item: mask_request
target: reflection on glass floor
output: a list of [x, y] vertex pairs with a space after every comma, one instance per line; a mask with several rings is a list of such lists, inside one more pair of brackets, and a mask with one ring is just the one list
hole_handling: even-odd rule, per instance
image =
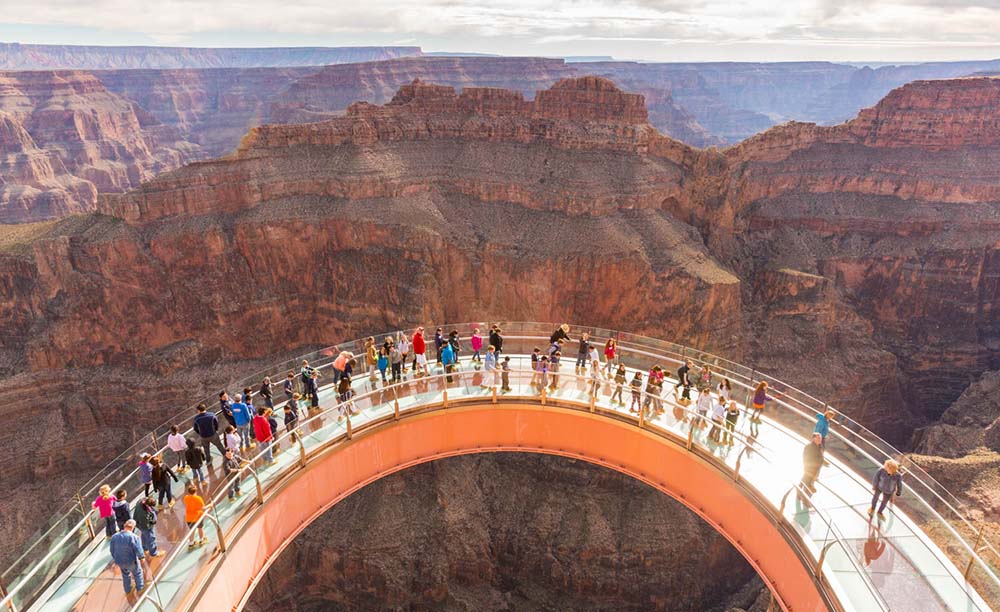
[[[742, 414], [737, 429], [741, 442], [730, 446], [709, 439], [710, 426], [691, 427], [700, 423], [691, 411], [678, 406], [669, 392], [664, 394], [662, 413], [647, 417], [645, 427], [684, 442], [689, 436], [696, 451], [716, 458], [734, 471], [739, 465], [739, 476], [785, 516], [815, 560], [822, 559], [822, 572], [845, 608], [860, 610], [989, 610], [987, 606], [923, 532], [906, 515], [888, 510], [886, 522], [870, 521], [866, 515], [871, 492], [866, 475], [857, 475], [832, 456], [820, 476], [818, 489], [808, 502], [789, 490], [801, 477], [801, 457], [804, 440], [765, 414], [761, 423], [753, 423]], [[402, 384], [385, 387], [362, 376], [354, 378], [355, 404], [360, 413], [349, 420], [354, 431], [398, 414], [445, 402], [480, 401], [493, 401], [492, 379], [471, 363], [464, 363], [449, 385], [439, 373], [428, 379], [407, 377]], [[131, 610], [137, 597], [123, 595], [118, 571], [110, 562], [106, 544], [101, 537], [33, 610]], [[172, 554], [149, 562], [157, 579], [148, 596], [166, 609], [179, 602], [185, 587], [218, 551], [215, 526], [206, 521], [205, 529], [209, 544], [191, 551], [184, 550], [187, 530], [180, 501], [172, 510], [162, 510], [157, 528], [160, 549]], [[623, 394], [624, 404], [610, 402], [614, 385], [602, 379], [596, 396], [591, 395], [592, 381], [588, 376], [576, 376], [571, 363], [564, 363], [556, 389], [545, 390], [545, 403], [587, 409], [628, 420], [638, 418], [629, 413], [630, 394], [627, 384]], [[346, 433], [348, 421], [339, 416], [330, 387], [321, 390], [321, 410], [309, 412], [300, 430], [302, 447], [307, 453]], [[211, 513], [227, 533], [256, 500], [256, 480], [248, 476], [243, 479], [243, 495], [232, 503], [223, 497]], [[299, 447], [285, 439], [271, 466], [258, 466], [256, 473], [264, 490], [294, 469], [301, 457]], [[508, 398], [541, 398], [541, 389], [533, 385], [526, 356], [512, 356], [511, 391], [498, 393], [498, 401]], [[222, 481], [221, 470], [209, 467], [209, 480], [217, 485]], [[157, 610], [151, 601], [144, 601], [141, 610]], [[216, 485], [210, 494], [221, 494]], [[163, 571], [159, 566], [173, 559]]]

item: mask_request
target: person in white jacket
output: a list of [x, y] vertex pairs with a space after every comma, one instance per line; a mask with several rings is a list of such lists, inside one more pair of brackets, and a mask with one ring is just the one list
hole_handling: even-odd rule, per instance
[[185, 451], [187, 447], [185, 437], [180, 433], [177, 425], [171, 425], [171, 432], [167, 438], [167, 446], [173, 453], [176, 465], [175, 470], [178, 473], [183, 473], [187, 469], [185, 461]]

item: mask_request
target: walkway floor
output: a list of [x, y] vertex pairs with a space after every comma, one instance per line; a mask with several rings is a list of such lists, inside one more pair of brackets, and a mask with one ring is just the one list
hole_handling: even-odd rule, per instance
[[[886, 522], [869, 521], [866, 512], [871, 495], [868, 483], [833, 459], [820, 475], [821, 485], [811, 502], [834, 521], [848, 547], [832, 546], [826, 554], [825, 565], [841, 599], [859, 610], [873, 610], [873, 595], [856, 568], [862, 567], [890, 609], [912, 611], [953, 610], [965, 612], [990, 608], [967, 586], [950, 562], [942, 559], [926, 535], [907, 516], [889, 511]], [[112, 564], [103, 537], [96, 540], [69, 572], [69, 578], [49, 591], [33, 609], [49, 612], [96, 610], [115, 612], [128, 610], [136, 603], [135, 595], [124, 595], [119, 570]], [[741, 460], [741, 475], [778, 507], [791, 486], [800, 479], [803, 440], [765, 415], [758, 425], [741, 416], [738, 432], [754, 438], [756, 450]], [[156, 585], [159, 600], [167, 604], [203, 563], [217, 553], [215, 528], [206, 522], [207, 545], [183, 553]], [[785, 513], [817, 555], [832, 538], [826, 523], [792, 494], [787, 497]], [[337, 413], [330, 389], [321, 390], [322, 418], [309, 425], [303, 435], [308, 449], [341, 432], [346, 425], [337, 423]], [[173, 509], [162, 510], [157, 528], [159, 548], [167, 553], [184, 543], [183, 505], [179, 500]], [[411, 395], [399, 397], [400, 410], [430, 402], [443, 391], [443, 383], [417, 380], [405, 387]], [[465, 395], [490, 396], [490, 390], [480, 388], [484, 375], [469, 364], [462, 364], [465, 374], [449, 390], [449, 399]], [[243, 481], [243, 495], [234, 502], [223, 501], [215, 512], [223, 525], [232, 522], [256, 496], [252, 477]], [[708, 439], [708, 427], [696, 431], [695, 442], [734, 467], [742, 447], [718, 444]], [[552, 397], [588, 402], [589, 382], [565, 376]], [[356, 424], [393, 412], [393, 394], [375, 394], [373, 404], [358, 402], [363, 411]], [[686, 438], [689, 425], [675, 419], [670, 401], [664, 403], [665, 413], [649, 421], [651, 426], [664, 428]], [[277, 453], [275, 464], [260, 471], [262, 479], [267, 482], [299, 459], [297, 447]], [[514, 372], [512, 396], [538, 394], [529, 384], [530, 372]], [[613, 385], [604, 382], [597, 402], [601, 409], [627, 412], [626, 406], [610, 403]], [[354, 388], [359, 394], [371, 389], [368, 379], [356, 376]], [[210, 483], [222, 480], [221, 468], [209, 467]], [[163, 557], [149, 561], [152, 572], [158, 573]], [[184, 478], [174, 491], [181, 492]], [[142, 609], [155, 610], [148, 602]], [[573, 372], [568, 363], [563, 370]], [[765, 461], [759, 452], [772, 459]], [[213, 465], [220, 464], [217, 454]], [[627, 387], [623, 396], [629, 400]]]

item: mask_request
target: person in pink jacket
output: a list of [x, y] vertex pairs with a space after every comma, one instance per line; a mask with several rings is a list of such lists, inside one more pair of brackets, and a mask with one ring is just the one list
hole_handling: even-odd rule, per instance
[[476, 362], [481, 362], [481, 352], [483, 345], [483, 338], [480, 334], [480, 328], [475, 328], [470, 340], [470, 344], [473, 351], [471, 359]]
[[105, 523], [106, 536], [109, 540], [118, 530], [113, 505], [116, 499], [111, 493], [111, 486], [106, 484], [99, 487], [99, 494], [93, 503], [93, 507], [97, 509], [100, 517]]

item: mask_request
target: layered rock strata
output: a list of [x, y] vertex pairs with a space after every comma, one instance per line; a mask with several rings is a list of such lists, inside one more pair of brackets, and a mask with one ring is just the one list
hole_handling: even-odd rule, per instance
[[[517, 91], [410, 83], [385, 105], [353, 104], [342, 117], [315, 124], [256, 127], [233, 155], [164, 174], [128, 193], [102, 196], [99, 213], [4, 229], [0, 238], [0, 355], [7, 373], [52, 383], [97, 367], [127, 372], [169, 375], [199, 364], [227, 363], [429, 321], [511, 319], [570, 321], [633, 330], [718, 352], [797, 385], [903, 445], [916, 427], [936, 419], [983, 371], [998, 369], [997, 227], [994, 126], [996, 79], [967, 79], [909, 85], [851, 122], [834, 128], [791, 123], [727, 150], [697, 150], [662, 135], [649, 125], [642, 97], [620, 91], [606, 79], [566, 79], [529, 99]], [[18, 467], [11, 486], [22, 484], [29, 459], [1, 446], [2, 462]], [[67, 453], [81, 450], [87, 443], [72, 426], [60, 435]], [[928, 124], [933, 102], [955, 116]], [[54, 390], [37, 401], [40, 414], [58, 402]], [[12, 435], [30, 437], [31, 425], [17, 418]], [[127, 433], [103, 450], [110, 454], [133, 438]]]
[[0, 72], [0, 221], [9, 223], [44, 219], [95, 209], [97, 191], [111, 192], [127, 190], [163, 171], [177, 167], [198, 155], [197, 146], [182, 140], [178, 133], [162, 125], [130, 101], [110, 92], [91, 74], [79, 72]]
[[283, 551], [252, 595], [246, 609], [264, 611], [278, 607], [299, 612], [345, 610], [719, 610], [746, 585], [759, 590], [762, 586], [751, 568], [726, 540], [678, 502], [628, 477], [581, 462], [539, 455], [501, 453], [450, 458], [419, 466], [376, 481], [323, 514]]

